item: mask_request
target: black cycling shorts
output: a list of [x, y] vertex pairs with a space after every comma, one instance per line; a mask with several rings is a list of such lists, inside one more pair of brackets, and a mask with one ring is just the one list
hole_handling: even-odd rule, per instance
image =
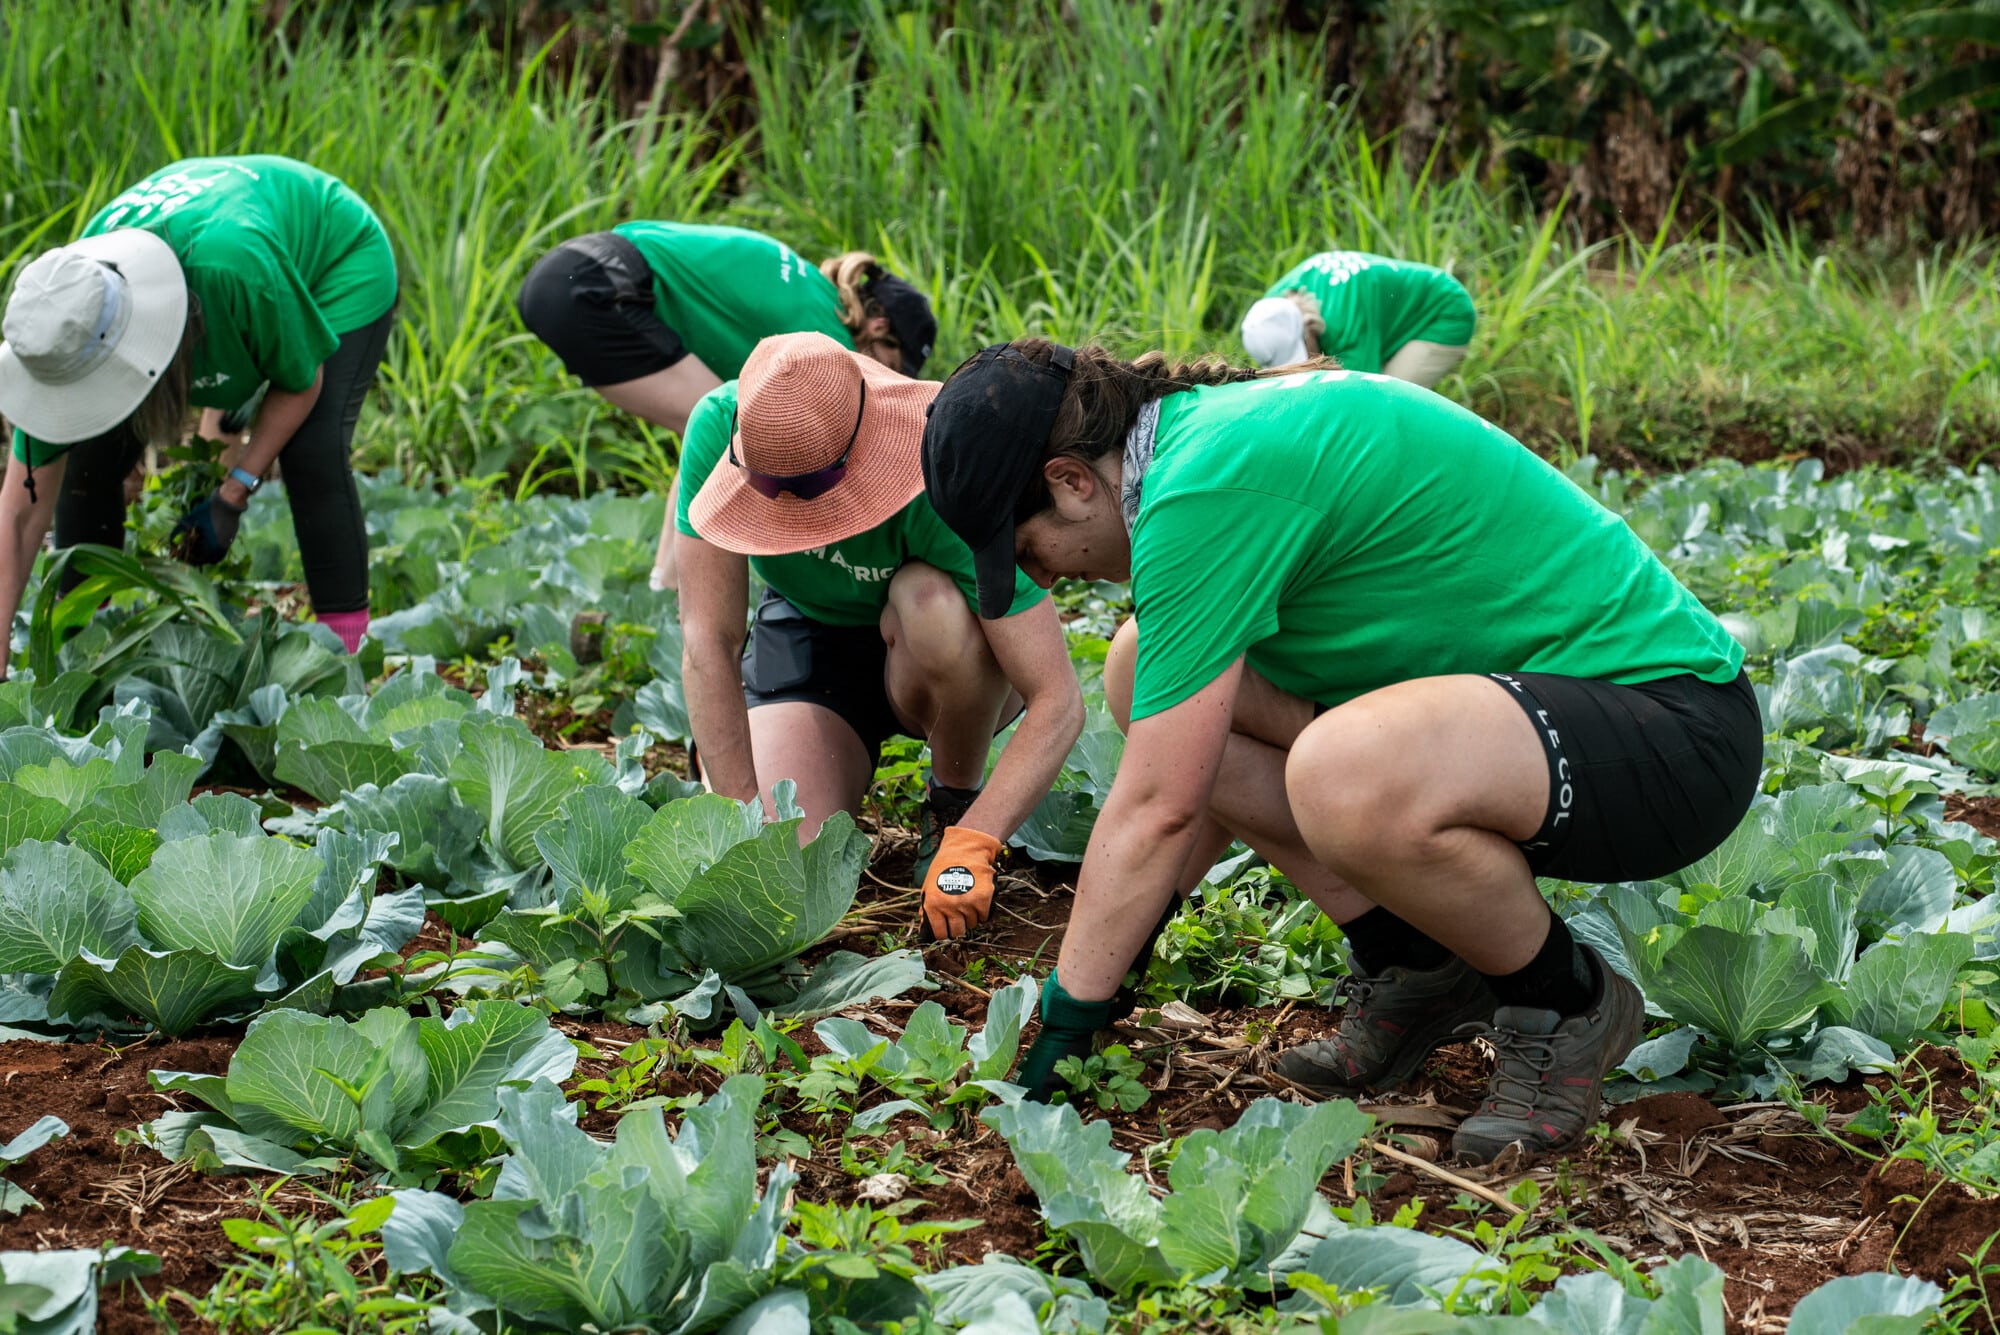
[[620, 384], [672, 367], [690, 353], [677, 334], [660, 319], [655, 309], [655, 277], [638, 246], [613, 232], [599, 232], [572, 239], [556, 247], [533, 266], [517, 295], [517, 308], [526, 327], [559, 356], [568, 371], [591, 387]]
[[740, 665], [747, 707], [799, 700], [829, 709], [852, 728], [868, 751], [871, 767], [879, 763], [882, 743], [902, 730], [886, 690], [886, 645], [878, 625], [834, 626], [811, 619], [783, 597], [767, 588], [758, 606], [745, 645]]
[[1520, 845], [1535, 875], [1585, 882], [1649, 881], [1680, 869], [1711, 852], [1734, 831], [1747, 810], [1761, 778], [1764, 728], [1754, 692], [1746, 674], [1717, 685], [1685, 673], [1631, 686], [1545, 673], [1490, 673], [1524, 709], [1541, 739], [1549, 768], [1550, 800], [1540, 831]]

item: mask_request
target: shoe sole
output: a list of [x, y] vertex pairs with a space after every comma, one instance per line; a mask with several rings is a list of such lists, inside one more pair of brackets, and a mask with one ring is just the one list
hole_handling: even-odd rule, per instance
[[1482, 988], [1482, 994], [1457, 1010], [1414, 1032], [1404, 1051], [1374, 1080], [1360, 1084], [1305, 1079], [1279, 1074], [1293, 1083], [1327, 1097], [1349, 1097], [1358, 1093], [1390, 1091], [1401, 1087], [1416, 1075], [1433, 1052], [1450, 1042], [1461, 1025], [1491, 1018], [1499, 1002]]

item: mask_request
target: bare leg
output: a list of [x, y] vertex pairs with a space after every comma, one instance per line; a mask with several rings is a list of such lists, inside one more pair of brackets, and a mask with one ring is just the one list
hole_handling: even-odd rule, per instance
[[960, 788], [978, 787], [984, 775], [989, 748], [1005, 709], [1020, 705], [959, 587], [947, 574], [925, 563], [912, 562], [900, 568], [891, 580], [889, 601], [881, 620], [881, 631], [888, 648], [885, 685], [898, 720], [913, 735], [929, 739], [933, 772], [939, 783]]
[[[629, 381], [594, 387], [599, 394], [616, 407], [680, 435], [684, 433], [688, 418], [699, 399], [723, 382], [698, 358], [691, 354], [666, 369]], [[670, 489], [652, 581], [655, 588], [678, 589], [678, 569], [673, 538], [678, 491], [678, 478]]]
[[[873, 771], [869, 755], [852, 727], [831, 711], [819, 705], [801, 701], [786, 701], [756, 706], [748, 711], [751, 745], [758, 775], [777, 780], [790, 777], [797, 785], [797, 799], [806, 816], [800, 827], [800, 842], [808, 841], [835, 810], [857, 814]], [[762, 795], [769, 814], [770, 790], [767, 785]]]
[[1547, 937], [1549, 916], [1516, 840], [1532, 837], [1545, 815], [1548, 797], [1548, 762], [1531, 723], [1503, 686], [1483, 676], [1461, 675], [1405, 681], [1350, 701], [1314, 721], [1291, 746], [1285, 784], [1307, 847], [1325, 865], [1366, 896], [1447, 947], [1483, 974], [1506, 975], [1526, 967]]
[[[1297, 827], [1286, 792], [1285, 770], [1288, 747], [1312, 720], [1312, 704], [1279, 689], [1246, 666], [1238, 694], [1232, 728], [1210, 806], [1208, 827], [1198, 841], [1178, 887], [1183, 895], [1193, 889], [1234, 837], [1243, 841], [1281, 871], [1336, 922], [1346, 922], [1375, 906], [1312, 855]], [[1137, 642], [1136, 620], [1128, 620], [1114, 639], [1104, 671], [1108, 707], [1122, 730], [1128, 728]]]

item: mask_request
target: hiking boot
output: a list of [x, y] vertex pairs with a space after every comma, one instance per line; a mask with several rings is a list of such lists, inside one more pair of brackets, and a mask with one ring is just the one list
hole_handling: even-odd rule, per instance
[[1497, 1056], [1486, 1099], [1453, 1136], [1453, 1149], [1463, 1160], [1488, 1163], [1517, 1140], [1532, 1155], [1571, 1146], [1599, 1116], [1602, 1079], [1636, 1046], [1644, 1031], [1644, 1003], [1638, 988], [1610, 968], [1596, 949], [1578, 942], [1598, 978], [1598, 997], [1585, 1012], [1566, 1018], [1553, 1011], [1526, 1007], [1500, 1007], [1488, 1023], [1465, 1026], [1462, 1035], [1489, 1039]]
[[919, 835], [912, 884], [922, 887], [926, 882], [929, 869], [945, 829], [961, 821], [978, 795], [978, 790], [942, 790], [934, 783], [927, 783], [920, 819]]
[[1460, 1027], [1490, 1018], [1498, 1004], [1484, 978], [1456, 956], [1432, 971], [1393, 966], [1380, 975], [1352, 974], [1337, 985], [1349, 1000], [1337, 1035], [1296, 1046], [1280, 1056], [1273, 1069], [1286, 1079], [1330, 1097], [1349, 1096], [1365, 1090], [1395, 1088], [1412, 1078], [1432, 1050], [1450, 1040]]

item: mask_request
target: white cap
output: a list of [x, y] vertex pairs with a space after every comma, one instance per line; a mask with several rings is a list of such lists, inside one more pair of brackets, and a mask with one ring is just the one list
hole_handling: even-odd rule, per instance
[[179, 261], [164, 240], [141, 229], [122, 229], [41, 254], [20, 272], [0, 322], [0, 415], [30, 435], [53, 444], [70, 444], [101, 435], [129, 417], [165, 373], [183, 338], [188, 297]]
[[1242, 341], [1251, 358], [1264, 368], [1294, 364], [1308, 360], [1309, 356], [1305, 342], [1303, 315], [1295, 303], [1284, 297], [1266, 297], [1254, 303], [1244, 317], [1241, 327]]

